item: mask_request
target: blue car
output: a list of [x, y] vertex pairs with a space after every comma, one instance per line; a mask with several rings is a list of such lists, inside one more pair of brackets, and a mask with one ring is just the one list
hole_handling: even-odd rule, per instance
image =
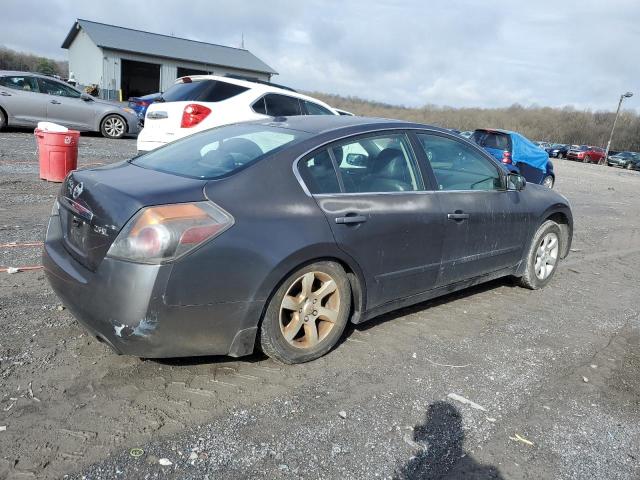
[[158, 92], [139, 97], [130, 97], [128, 100], [128, 106], [134, 110], [140, 121], [144, 124], [145, 117], [148, 106], [155, 102], [160, 98], [162, 94]]
[[495, 129], [476, 129], [470, 138], [483, 148], [500, 162], [505, 170], [523, 175], [528, 182], [540, 184], [552, 189], [555, 182], [555, 176], [552, 163], [549, 159], [547, 152], [517, 132]]

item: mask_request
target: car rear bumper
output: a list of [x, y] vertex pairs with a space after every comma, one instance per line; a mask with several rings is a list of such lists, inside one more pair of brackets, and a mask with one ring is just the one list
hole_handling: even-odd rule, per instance
[[101, 262], [96, 271], [90, 271], [68, 254], [63, 245], [59, 217], [54, 215], [49, 221], [43, 254], [43, 263], [48, 280], [54, 291], [77, 320], [99, 339], [109, 345], [118, 353], [149, 358], [161, 358], [206, 355], [224, 355], [239, 356], [249, 354], [253, 351], [258, 320], [263, 306], [261, 302], [223, 302], [204, 305], [169, 305], [165, 303], [165, 293], [172, 269], [171, 265], [146, 265], [106, 258]]

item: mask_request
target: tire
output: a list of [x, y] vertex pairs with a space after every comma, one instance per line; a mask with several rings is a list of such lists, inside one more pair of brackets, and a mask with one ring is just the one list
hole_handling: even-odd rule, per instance
[[3, 110], [1, 108], [0, 111], [0, 131], [2, 131], [7, 125], [7, 117]]
[[[540, 289], [547, 285], [555, 273], [560, 259], [560, 254], [562, 246], [561, 241], [561, 233], [559, 225], [552, 221], [546, 220], [538, 229], [534, 235], [525, 259], [526, 265], [524, 273], [518, 280], [519, 286], [533, 290]], [[555, 243], [549, 243], [555, 239]]]
[[339, 340], [347, 323], [351, 306], [351, 290], [348, 278], [343, 268], [334, 262], [322, 261], [305, 266], [288, 276], [271, 298], [260, 327], [260, 345], [263, 352], [271, 358], [286, 364], [304, 363], [318, 358], [327, 353]]
[[589, 155], [585, 155], [583, 159], [583, 163], [591, 163], [591, 157]]
[[102, 120], [100, 128], [101, 134], [106, 138], [115, 139], [119, 139], [123, 137], [127, 132], [127, 126], [126, 122], [122, 116], [115, 114], [108, 115]]
[[557, 155], [558, 160], [559, 159], [563, 159], [564, 157], [564, 155], [563, 154], [559, 152]]
[[628, 170], [632, 170], [633, 166], [631, 162], [627, 164], [625, 168]]
[[553, 176], [549, 175], [545, 176], [542, 182], [542, 185], [550, 189], [552, 189], [554, 185], [554, 180]]

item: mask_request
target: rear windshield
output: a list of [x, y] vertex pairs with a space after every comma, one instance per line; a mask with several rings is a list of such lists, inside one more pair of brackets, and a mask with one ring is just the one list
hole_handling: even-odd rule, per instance
[[480, 130], [475, 130], [471, 137], [477, 144], [484, 148], [490, 148], [509, 151], [511, 150], [510, 139], [508, 134], [497, 132], [491, 132]]
[[233, 174], [269, 155], [278, 152], [287, 146], [309, 137], [308, 133], [284, 128], [253, 124], [236, 124], [208, 130], [168, 144], [163, 147], [132, 159], [131, 163], [142, 167], [173, 174], [202, 179], [213, 179], [225, 177]]
[[188, 101], [216, 102], [226, 100], [248, 90], [248, 88], [230, 83], [212, 80], [195, 80], [195, 81], [184, 83], [176, 83], [163, 93], [161, 98], [166, 102]]

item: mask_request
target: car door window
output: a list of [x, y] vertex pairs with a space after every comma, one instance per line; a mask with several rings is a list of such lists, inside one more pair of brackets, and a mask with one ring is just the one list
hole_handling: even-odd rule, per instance
[[307, 115], [334, 115], [331, 111], [320, 105], [316, 103], [305, 100], [301, 100], [305, 109]]
[[264, 97], [267, 115], [275, 117], [280, 116], [292, 116], [301, 115], [302, 113], [300, 102], [298, 98], [277, 94], [268, 94]]
[[499, 167], [473, 148], [459, 141], [436, 135], [428, 134], [418, 134], [417, 136], [435, 175], [439, 190], [499, 190], [503, 188]]
[[81, 94], [74, 89], [59, 82], [53, 80], [38, 78], [38, 81], [40, 92], [51, 95], [74, 98], [79, 98]]
[[339, 193], [340, 189], [336, 172], [329, 154], [328, 150], [323, 150], [312, 157], [305, 160], [301, 160], [298, 165], [298, 170], [310, 193], [315, 194], [324, 194]]
[[362, 138], [356, 141], [346, 142], [332, 147], [331, 151], [336, 161], [344, 186], [345, 193], [359, 193], [370, 192], [374, 193], [416, 191], [422, 189], [422, 182], [406, 136], [402, 134]]
[[29, 76], [6, 76], [4, 77], [0, 77], [0, 85], [14, 90], [31, 91], [37, 92], [38, 88], [34, 78]]

